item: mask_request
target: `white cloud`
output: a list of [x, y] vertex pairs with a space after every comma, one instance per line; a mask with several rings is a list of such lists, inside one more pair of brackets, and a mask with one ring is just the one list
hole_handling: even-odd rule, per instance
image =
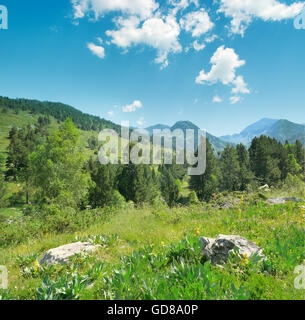
[[199, 0], [169, 0], [169, 4], [175, 7], [171, 11], [171, 12], [174, 16], [175, 15], [181, 10], [182, 11], [189, 7], [192, 3], [193, 4], [197, 7], [199, 6]]
[[109, 110], [108, 115], [112, 117], [113, 115], [114, 117], [114, 111], [110, 111]]
[[142, 105], [141, 101], [137, 100], [135, 100], [131, 105], [127, 105], [122, 108], [123, 112], [134, 112], [138, 109], [142, 108], [143, 105]]
[[221, 103], [223, 100], [217, 95], [213, 97], [213, 103]]
[[212, 65], [211, 71], [207, 73], [203, 70], [201, 70], [199, 75], [196, 79], [196, 83], [203, 84], [207, 82], [211, 84], [215, 83], [219, 81], [225, 85], [232, 83], [236, 77], [236, 69], [244, 65], [246, 61], [238, 59], [239, 57], [232, 48], [225, 48], [223, 45], [216, 50], [210, 61]]
[[214, 84], [220, 82], [225, 85], [233, 85], [232, 93], [236, 94], [241, 93], [250, 93], [249, 89], [247, 89], [247, 85], [244, 80], [242, 76], [236, 76], [236, 69], [246, 64], [245, 60], [240, 60], [239, 57], [232, 48], [225, 48], [223, 45], [216, 50], [210, 61], [212, 65], [211, 70], [207, 73], [203, 70], [201, 70], [199, 75], [195, 80], [197, 84]]
[[141, 117], [137, 122], [137, 123], [139, 126], [143, 126], [146, 122], [144, 121], [144, 117]]
[[131, 16], [127, 18], [119, 18], [116, 23], [117, 23], [118, 30], [110, 30], [106, 31], [107, 35], [112, 38], [111, 42], [116, 45], [124, 49], [127, 49], [134, 45], [144, 44], [157, 49], [157, 57], [154, 62], [162, 64], [165, 68], [168, 64], [168, 54], [172, 52], [177, 53], [183, 51], [178, 39], [180, 32], [180, 28], [174, 17], [170, 15], [164, 18], [156, 16], [148, 19], [141, 23], [140, 19], [135, 16]]
[[245, 31], [254, 18], [259, 18], [265, 21], [280, 21], [286, 19], [293, 18], [300, 13], [305, 3], [297, 2], [287, 5], [276, 0], [220, 0], [220, 7], [219, 12], [223, 12], [226, 17], [232, 18], [231, 23], [231, 32], [234, 33], [244, 35]]
[[208, 14], [204, 9], [200, 9], [200, 10], [186, 14], [181, 20], [180, 18], [180, 24], [182, 28], [188, 32], [191, 32], [193, 37], [199, 37], [203, 34], [207, 33], [209, 31], [214, 27], [214, 23], [210, 20], [210, 18]]
[[103, 39], [100, 37], [98, 37], [96, 38], [99, 43], [102, 44], [103, 44]]
[[230, 97], [230, 102], [231, 104], [235, 104], [241, 101], [241, 97], [237, 96], [234, 96]]
[[236, 87], [232, 89], [232, 93], [235, 94], [241, 93], [246, 94], [250, 93], [250, 91], [247, 87], [247, 85], [244, 80], [242, 76], [239, 76], [232, 82], [235, 86]]
[[106, 13], [113, 11], [117, 11], [128, 14], [136, 15], [144, 19], [152, 16], [153, 12], [158, 9], [159, 5], [155, 0], [92, 0], [71, 0], [74, 10], [74, 18], [77, 19], [83, 18], [87, 13], [94, 13], [95, 19], [97, 19], [102, 16]]
[[195, 40], [193, 43], [193, 46], [196, 51], [200, 51], [204, 49], [206, 46], [203, 42], [201, 45], [198, 41], [199, 40]]
[[98, 46], [93, 43], [88, 43], [87, 46], [90, 51], [95, 55], [99, 57], [101, 59], [103, 59], [105, 56], [105, 51], [103, 47], [102, 46]]
[[205, 42], [210, 43], [214, 42], [218, 37], [218, 36], [214, 34], [215, 35], [209, 36], [211, 37], [206, 37], [205, 40]]

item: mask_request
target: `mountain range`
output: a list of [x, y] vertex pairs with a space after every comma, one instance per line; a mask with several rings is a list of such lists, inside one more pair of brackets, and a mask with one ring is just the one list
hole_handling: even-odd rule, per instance
[[[207, 137], [216, 152], [223, 150], [227, 144], [235, 145], [241, 143], [248, 147], [249, 147], [254, 137], [260, 137], [262, 134], [276, 139], [282, 143], [288, 142], [293, 144], [298, 138], [305, 146], [305, 125], [291, 122], [287, 120], [278, 120], [265, 118], [252, 124], [245, 128], [242, 133], [217, 137], [207, 132]], [[158, 124], [145, 129], [152, 134], [154, 129], [171, 129], [169, 130], [181, 129], [185, 133], [187, 129], [193, 129], [196, 133], [199, 129], [199, 127], [189, 121], [179, 121], [171, 127], [163, 124]]]
[[287, 141], [290, 143], [294, 143], [298, 139], [305, 145], [305, 125], [301, 124], [297, 124], [286, 120], [279, 120], [264, 118], [259, 121], [252, 124], [246, 128], [239, 134], [229, 135], [220, 137], [221, 140], [231, 143], [236, 144], [242, 143], [249, 147], [254, 137], [260, 137], [261, 135], [265, 135], [276, 139], [282, 143], [284, 143]]
[[[58, 123], [62, 122], [69, 116], [79, 129], [86, 131], [99, 131], [106, 128], [113, 129], [119, 133], [120, 131], [120, 126], [112, 122], [93, 115], [86, 114], [68, 105], [60, 103], [55, 103], [47, 101], [43, 102], [35, 100], [23, 99], [12, 99], [0, 96], [0, 105], [2, 117], [6, 114], [7, 110], [11, 110], [16, 116], [20, 112], [28, 112], [32, 115], [37, 115], [50, 116], [56, 119]], [[215, 152], [222, 151], [228, 143], [234, 145], [241, 143], [249, 147], [253, 138], [265, 135], [276, 139], [282, 143], [288, 142], [293, 144], [298, 138], [305, 146], [305, 125], [291, 122], [287, 120], [280, 120], [264, 118], [250, 125], [238, 134], [229, 135], [217, 137], [207, 132], [207, 137], [214, 148]], [[181, 129], [185, 133], [187, 129], [193, 129], [196, 133], [200, 128], [190, 121], [179, 121], [171, 127], [163, 124], [159, 124], [146, 128], [152, 135], [154, 129], [172, 129], [170, 130]], [[204, 128], [204, 123], [200, 126]], [[195, 138], [195, 148], [197, 143]]]
[[[151, 134], [153, 134], [153, 130], [158, 129], [162, 130], [166, 129], [170, 129], [172, 131], [176, 129], [179, 129], [183, 131], [185, 136], [186, 136], [186, 130], [190, 129], [194, 130], [195, 134], [195, 149], [197, 148], [198, 144], [198, 131], [201, 129], [190, 121], [180, 121], [176, 123], [171, 127], [167, 125], [158, 124], [147, 128], [145, 129]], [[217, 152], [222, 151], [226, 146], [229, 143], [220, 139], [214, 136], [209, 133], [206, 133], [207, 138], [212, 145], [216, 153]]]

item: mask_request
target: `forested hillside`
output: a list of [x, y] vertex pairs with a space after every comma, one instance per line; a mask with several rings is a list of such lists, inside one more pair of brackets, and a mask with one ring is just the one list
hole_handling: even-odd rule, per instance
[[21, 111], [27, 111], [33, 115], [37, 114], [45, 116], [51, 116], [60, 121], [64, 121], [68, 118], [71, 118], [77, 127], [80, 129], [88, 131], [90, 130], [95, 131], [99, 131], [106, 128], [113, 129], [120, 133], [120, 126], [101, 118], [87, 114], [85, 114], [78, 110], [70, 106], [61, 103], [47, 102], [43, 102], [35, 100], [21, 99], [12, 99], [4, 97], [0, 97], [0, 108], [3, 114], [8, 110], [12, 110], [16, 114]]

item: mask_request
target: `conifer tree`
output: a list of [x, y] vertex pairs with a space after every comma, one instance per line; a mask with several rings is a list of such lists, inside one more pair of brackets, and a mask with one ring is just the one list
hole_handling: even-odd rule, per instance
[[216, 166], [216, 158], [211, 145], [207, 138], [206, 143], [206, 170], [203, 175], [195, 176], [191, 176], [190, 182], [190, 186], [191, 190], [195, 191], [199, 200], [209, 201], [214, 193], [216, 193], [218, 189], [217, 169]]

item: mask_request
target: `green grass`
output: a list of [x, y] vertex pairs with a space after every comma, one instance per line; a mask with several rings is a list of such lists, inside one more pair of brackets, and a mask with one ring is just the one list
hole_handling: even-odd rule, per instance
[[[0, 249], [0, 264], [8, 266], [10, 291], [2, 298], [37, 299], [301, 299], [305, 299], [304, 291], [294, 289], [294, 268], [305, 260], [304, 217], [298, 204], [270, 206], [262, 202], [255, 202], [249, 200], [238, 207], [226, 210], [220, 210], [207, 205], [202, 205], [169, 209], [146, 207], [139, 209], [126, 208], [122, 210], [113, 210], [106, 219], [97, 219], [91, 223], [79, 223], [74, 229], [57, 232], [33, 233], [30, 237], [22, 239], [16, 243], [12, 242]], [[267, 260], [263, 263], [250, 262], [246, 265], [238, 260], [233, 260], [222, 268], [212, 266], [203, 260], [200, 252], [199, 237], [195, 235], [194, 228], [199, 228], [201, 236], [215, 237], [219, 234], [237, 234], [255, 242], [264, 249]], [[36, 262], [46, 250], [75, 241], [89, 240], [103, 246], [91, 257], [76, 257], [72, 263], [66, 266], [46, 267], [41, 266]], [[239, 217], [238, 208], [243, 210]], [[101, 209], [100, 218], [105, 214]], [[96, 212], [91, 213], [98, 216]]]

